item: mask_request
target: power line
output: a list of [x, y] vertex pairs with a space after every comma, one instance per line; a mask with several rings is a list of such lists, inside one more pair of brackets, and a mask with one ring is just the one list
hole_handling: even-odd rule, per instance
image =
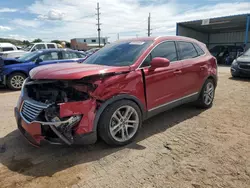
[[97, 18], [98, 24], [97, 22], [98, 30], [97, 28], [98, 34], [99, 48], [101, 46], [100, 43], [100, 30], [101, 32], [100, 25], [101, 25], [100, 22], [100, 12], [99, 1], [97, 4], [97, 10], [96, 8], [97, 12]]

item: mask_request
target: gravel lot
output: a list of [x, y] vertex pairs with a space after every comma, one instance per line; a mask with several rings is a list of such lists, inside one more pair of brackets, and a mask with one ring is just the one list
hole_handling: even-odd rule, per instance
[[28, 144], [17, 130], [13, 114], [13, 109], [16, 103], [19, 92], [10, 92], [1, 88], [0, 96], [0, 187], [70, 187], [74, 188], [81, 187], [144, 187], [201, 188], [205, 187], [250, 188], [250, 89], [250, 80], [235, 80], [231, 78], [228, 67], [219, 67], [219, 79], [214, 106], [210, 109], [205, 111], [197, 109], [189, 104], [161, 114], [143, 123], [138, 139], [127, 147], [117, 148], [111, 148], [102, 142], [89, 146], [80, 147], [54, 146], [49, 145], [38, 149]]

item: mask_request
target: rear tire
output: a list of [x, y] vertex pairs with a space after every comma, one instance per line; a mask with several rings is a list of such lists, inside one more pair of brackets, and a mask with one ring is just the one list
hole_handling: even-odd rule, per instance
[[104, 141], [108, 144], [114, 146], [121, 146], [126, 145], [132, 142], [138, 133], [138, 131], [142, 123], [142, 116], [141, 111], [137, 104], [132, 101], [128, 100], [120, 100], [106, 107], [100, 118], [98, 125], [98, 133], [99, 135], [102, 139]]
[[22, 85], [27, 76], [25, 74], [21, 73], [14, 73], [10, 75], [7, 80], [7, 85], [9, 89], [14, 90], [20, 90], [22, 87]]
[[212, 107], [215, 93], [215, 85], [213, 80], [212, 79], [208, 79], [203, 86], [203, 87], [200, 94], [199, 98], [196, 103], [197, 103], [197, 106], [201, 108], [206, 108], [204, 109]]

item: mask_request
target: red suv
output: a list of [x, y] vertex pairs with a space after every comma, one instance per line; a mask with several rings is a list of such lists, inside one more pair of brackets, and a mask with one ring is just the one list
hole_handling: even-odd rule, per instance
[[57, 144], [88, 144], [96, 142], [98, 136], [110, 145], [124, 145], [130, 143], [136, 136], [143, 121], [161, 112], [188, 102], [196, 102], [200, 107], [207, 108], [212, 107], [217, 80], [217, 61], [209, 52], [204, 44], [194, 39], [173, 36], [171, 37], [143, 38], [119, 41], [102, 48], [82, 63], [72, 63], [41, 66], [32, 70], [29, 77], [24, 83], [18, 103], [15, 109], [15, 115], [18, 127], [25, 137], [33, 144], [38, 146], [45, 142]]

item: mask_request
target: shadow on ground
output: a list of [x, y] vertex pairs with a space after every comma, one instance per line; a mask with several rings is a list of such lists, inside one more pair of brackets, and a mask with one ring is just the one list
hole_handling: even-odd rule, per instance
[[5, 93], [12, 93], [16, 91], [13, 91], [4, 86], [1, 85], [0, 88], [0, 94]]
[[146, 148], [138, 143], [139, 142], [155, 134], [163, 132], [171, 127], [176, 125], [203, 112], [203, 110], [198, 109], [190, 105], [185, 105], [166, 112], [162, 113], [144, 122], [137, 139], [131, 144], [125, 147], [113, 148], [100, 141], [93, 145], [85, 146], [77, 146], [71, 147], [63, 146], [47, 145], [40, 148], [35, 148], [27, 143], [17, 129], [0, 139], [0, 162], [10, 170], [15, 172], [34, 177], [51, 176], [55, 173], [66, 169], [76, 165], [98, 160], [113, 153], [126, 148], [129, 148], [137, 150], [142, 150]]
[[246, 82], [250, 82], [250, 76], [249, 78], [243, 77], [230, 77], [229, 79], [237, 81], [240, 81], [243, 82], [241, 81]]

